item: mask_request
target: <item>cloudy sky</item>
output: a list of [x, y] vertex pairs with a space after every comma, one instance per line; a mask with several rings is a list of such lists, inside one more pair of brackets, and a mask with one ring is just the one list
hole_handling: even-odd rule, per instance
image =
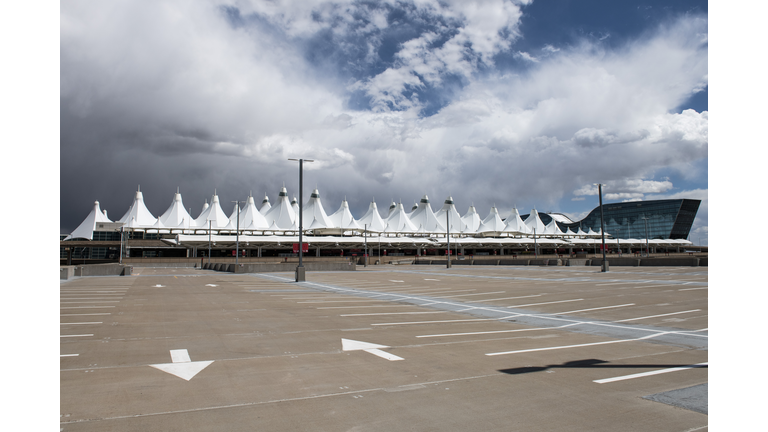
[[451, 194], [462, 215], [473, 203], [484, 218], [495, 203], [504, 217], [512, 209], [561, 212], [579, 219], [598, 205], [596, 182], [604, 183], [604, 202], [680, 198], [703, 200], [690, 239], [708, 244], [708, 1], [486, 0], [325, 1], [321, 0], [225, 1], [70, 1], [60, 2], [60, 232], [69, 233], [84, 219], [97, 199], [113, 221], [126, 211], [139, 184], [148, 208], [157, 217], [167, 209], [178, 186], [194, 217], [216, 189], [227, 213], [252, 191], [259, 203], [266, 193], [274, 203], [281, 185], [298, 197], [298, 165], [287, 158], [315, 159], [304, 166], [305, 195], [318, 186], [327, 212], [332, 214], [346, 196], [354, 215], [360, 218], [373, 198], [383, 213], [391, 201], [401, 201], [408, 207], [427, 193], [435, 210]]

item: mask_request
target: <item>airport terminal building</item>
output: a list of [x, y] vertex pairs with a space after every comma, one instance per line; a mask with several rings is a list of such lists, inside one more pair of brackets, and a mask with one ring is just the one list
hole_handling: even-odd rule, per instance
[[[301, 210], [305, 256], [362, 256], [367, 247], [370, 256], [405, 256], [446, 255], [449, 242], [452, 255], [499, 255], [568, 254], [598, 250], [601, 244], [600, 207], [596, 208], [579, 222], [557, 213], [538, 213], [535, 209], [523, 216], [516, 208], [504, 216], [493, 206], [484, 218], [472, 205], [462, 216], [450, 196], [436, 212], [426, 195], [408, 211], [399, 203], [391, 203], [383, 216], [375, 202], [371, 202], [367, 212], [359, 218], [352, 216], [346, 199], [330, 216], [325, 210], [318, 189], [314, 190], [300, 211], [297, 199], [290, 200], [283, 186], [274, 205], [266, 195], [258, 207], [252, 195], [242, 205], [234, 205], [230, 214], [224, 211], [215, 192], [197, 217], [192, 217], [183, 205], [181, 194], [177, 191], [166, 211], [156, 218], [145, 205], [142, 192], [137, 191], [127, 212], [117, 221], [110, 220], [97, 201], [82, 223], [70, 234], [59, 239], [61, 264], [116, 261], [121, 257], [137, 258], [176, 257], [181, 258], [234, 257], [237, 249], [242, 257], [295, 257], [299, 239], [299, 214]], [[652, 250], [679, 251], [692, 243], [687, 239], [700, 204], [699, 200], [678, 199], [603, 204], [607, 251], [631, 253], [647, 247]]]

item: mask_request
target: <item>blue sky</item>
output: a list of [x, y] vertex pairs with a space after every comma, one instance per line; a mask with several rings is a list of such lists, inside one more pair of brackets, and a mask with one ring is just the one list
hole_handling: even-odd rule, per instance
[[[419, 0], [374, 2], [305, 0], [258, 2], [230, 0], [206, 2], [168, 1], [138, 5], [129, 1], [100, 3], [73, 1], [61, 4], [61, 198], [73, 204], [61, 209], [61, 232], [74, 229], [98, 199], [112, 218], [120, 218], [140, 183], [149, 209], [157, 216], [167, 208], [178, 185], [194, 217], [216, 188], [223, 202], [267, 194], [274, 200], [283, 182], [292, 194], [298, 194], [296, 168], [287, 158], [302, 157], [318, 160], [305, 169], [305, 187], [318, 187], [328, 212], [335, 211], [346, 196], [354, 215], [362, 216], [372, 198], [384, 210], [393, 199], [409, 205], [427, 193], [436, 208], [451, 194], [462, 214], [473, 204], [484, 217], [495, 204], [504, 217], [515, 206], [521, 211], [558, 211], [579, 219], [597, 205], [595, 182], [603, 182], [606, 202], [685, 197], [703, 200], [691, 238], [708, 240], [708, 4], [701, 1], [447, 1]], [[99, 182], [75, 181], [84, 169], [94, 173]]]

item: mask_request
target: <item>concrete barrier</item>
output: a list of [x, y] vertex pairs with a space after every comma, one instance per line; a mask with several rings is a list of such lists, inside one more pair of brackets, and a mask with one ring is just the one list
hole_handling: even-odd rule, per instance
[[415, 259], [413, 262], [414, 265], [431, 265], [432, 261], [431, 260], [419, 259]]
[[549, 266], [561, 266], [562, 264], [562, 260], [558, 259], [550, 259], [548, 263]]
[[75, 266], [61, 266], [60, 269], [60, 280], [66, 280], [70, 279], [74, 277]]
[[474, 264], [472, 265], [496, 265], [500, 264], [498, 259], [492, 260], [494, 259], [484, 259], [480, 260], [474, 260]]
[[454, 260], [456, 261], [451, 260], [452, 266], [459, 265], [473, 265], [473, 260]]
[[132, 274], [132, 266], [117, 264], [94, 264], [90, 265], [75, 266], [74, 268], [73, 276], [83, 277], [92, 276], [124, 276]]
[[545, 266], [549, 265], [549, 259], [531, 259], [529, 265], [533, 266], [534, 265], [541, 266]]
[[[612, 266], [640, 266], [640, 259], [632, 258], [612, 258], [608, 257], [607, 260], [609, 264], [609, 269], [611, 265]], [[593, 266], [601, 266], [602, 258], [592, 259], [590, 264]]]
[[[256, 273], [279, 272], [291, 272], [296, 271], [297, 263], [271, 263], [260, 264], [243, 264], [236, 266], [233, 264], [228, 266], [229, 269], [227, 271], [235, 273]], [[347, 262], [333, 262], [329, 263], [319, 262], [309, 262], [303, 263], [306, 272], [323, 271], [356, 271], [356, 263], [352, 261]]]
[[704, 258], [699, 258], [699, 266], [707, 266], [708, 268], [708, 257], [702, 257]]
[[499, 261], [499, 265], [518, 265], [527, 266], [530, 264], [530, 260], [526, 259], [500, 259]]
[[689, 258], [645, 258], [640, 260], [640, 266], [664, 266], [687, 267], [698, 267], [700, 259], [695, 257], [691, 257]]
[[590, 266], [592, 260], [588, 259], [578, 258], [570, 258], [572, 259], [567, 259], [564, 265], [567, 266]]

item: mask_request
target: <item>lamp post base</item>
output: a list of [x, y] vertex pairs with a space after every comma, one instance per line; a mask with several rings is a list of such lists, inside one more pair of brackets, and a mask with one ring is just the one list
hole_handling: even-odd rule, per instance
[[609, 264], [608, 260], [603, 260], [601, 264], [601, 272], [608, 272], [609, 270]]
[[305, 280], [305, 267], [301, 266], [297, 266], [295, 274], [295, 281], [298, 282], [304, 282]]

